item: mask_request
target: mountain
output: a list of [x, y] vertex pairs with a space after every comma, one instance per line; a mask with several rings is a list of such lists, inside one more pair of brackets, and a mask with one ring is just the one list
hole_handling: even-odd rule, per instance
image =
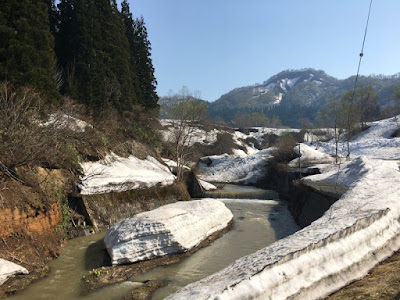
[[[213, 119], [230, 123], [234, 117], [240, 114], [253, 113], [255, 112], [264, 114], [270, 118], [277, 116], [281, 119], [283, 125], [295, 127], [299, 126], [296, 121], [301, 118], [308, 118], [312, 121], [315, 121], [316, 111], [329, 100], [335, 98], [341, 98], [346, 91], [354, 88], [355, 76], [342, 80], [333, 77], [320, 70], [316, 70], [311, 69], [293, 70], [289, 70], [283, 71], [273, 76], [261, 84], [237, 88], [223, 95], [217, 100], [209, 105], [210, 114]], [[382, 107], [388, 105], [395, 86], [400, 86], [400, 73], [392, 76], [360, 76], [358, 80], [358, 86], [363, 85], [372, 85], [379, 96], [379, 102]]]

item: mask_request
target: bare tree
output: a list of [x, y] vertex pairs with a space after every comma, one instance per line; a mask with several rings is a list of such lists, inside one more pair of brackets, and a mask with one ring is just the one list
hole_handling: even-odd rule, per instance
[[173, 119], [172, 142], [174, 145], [175, 156], [177, 164], [177, 179], [182, 181], [184, 173], [184, 166], [192, 154], [191, 149], [194, 133], [199, 126], [205, 121], [207, 113], [207, 105], [205, 101], [201, 101], [198, 97], [191, 96], [187, 89], [184, 89], [177, 99], [183, 99], [178, 101], [175, 105], [170, 107], [170, 115]]
[[343, 126], [343, 111], [341, 105], [341, 101], [337, 99], [334, 99], [327, 102], [324, 107], [320, 110], [318, 114], [318, 118], [321, 124], [330, 128], [334, 128], [334, 136], [333, 136], [335, 143], [335, 160], [338, 164], [338, 150], [339, 144], [340, 132]]
[[373, 88], [370, 84], [369, 86], [363, 86], [356, 90], [355, 100], [357, 109], [357, 112], [361, 128], [366, 128], [366, 122], [371, 120], [378, 115], [380, 108], [378, 102], [378, 96]]
[[398, 128], [400, 128], [399, 120], [398, 119], [398, 115], [400, 111], [400, 87], [396, 87], [394, 92], [391, 98], [391, 100], [395, 102], [395, 106], [390, 110], [394, 113], [394, 119], [396, 123]]

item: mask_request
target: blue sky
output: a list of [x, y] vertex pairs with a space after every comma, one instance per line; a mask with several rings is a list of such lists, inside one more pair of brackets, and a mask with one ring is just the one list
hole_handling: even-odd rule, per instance
[[[247, 0], [130, 0], [130, 7], [135, 17], [143, 14], [152, 46], [152, 57], [158, 83], [157, 91], [160, 96], [167, 95], [169, 90], [177, 92], [185, 85], [192, 91], [198, 91], [203, 99], [213, 101], [234, 88], [263, 82], [280, 71], [288, 69], [313, 68], [323, 70], [330, 75], [341, 79], [346, 78], [356, 73], [370, 0]], [[400, 19], [398, 15], [400, 11], [400, 0], [374, 0], [369, 25], [361, 69], [362, 75], [379, 74], [391, 75], [400, 72]]]

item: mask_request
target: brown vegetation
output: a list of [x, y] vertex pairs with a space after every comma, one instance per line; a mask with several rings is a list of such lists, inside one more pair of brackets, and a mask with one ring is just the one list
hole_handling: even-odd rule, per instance
[[387, 300], [400, 299], [400, 250], [392, 256], [371, 270], [367, 276], [345, 287], [337, 292], [326, 298], [328, 300], [356, 300], [354, 299], [363, 300]]

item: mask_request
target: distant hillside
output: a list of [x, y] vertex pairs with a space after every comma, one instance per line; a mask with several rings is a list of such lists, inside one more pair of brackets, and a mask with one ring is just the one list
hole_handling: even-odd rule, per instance
[[[160, 111], [159, 115], [161, 119], [167, 119], [171, 116], [169, 116], [169, 111], [170, 107], [175, 105], [183, 101], [189, 100], [193, 96], [184, 96], [178, 95], [174, 95], [172, 96], [168, 96], [160, 97], [158, 101], [158, 105], [160, 106]], [[200, 99], [194, 98], [200, 101], [205, 102], [209, 107], [209, 102]]]
[[[273, 76], [263, 83], [234, 89], [221, 97], [217, 100], [209, 105], [210, 114], [213, 119], [223, 121], [228, 123], [238, 114], [251, 113], [255, 112], [259, 113], [263, 113], [268, 117], [278, 116], [282, 121], [283, 125], [295, 127], [298, 126], [297, 119], [306, 117], [313, 121], [316, 115], [316, 111], [329, 100], [335, 98], [341, 98], [347, 90], [353, 89], [355, 76], [340, 80], [328, 75], [324, 71], [311, 69], [303, 69], [301, 70], [287, 70]], [[372, 85], [379, 96], [379, 102], [382, 107], [388, 105], [395, 86], [400, 86], [400, 73], [392, 76], [363, 76], [359, 77], [359, 85]]]

